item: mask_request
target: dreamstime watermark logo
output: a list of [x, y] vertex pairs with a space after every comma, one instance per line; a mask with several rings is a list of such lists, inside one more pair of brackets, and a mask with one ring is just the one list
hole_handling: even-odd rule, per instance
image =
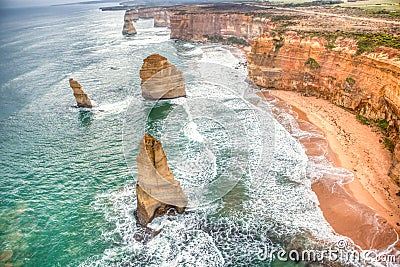
[[269, 244], [265, 244], [264, 247], [259, 250], [257, 256], [260, 261], [272, 261], [276, 259], [283, 262], [291, 261], [300, 262], [298, 261], [309, 262], [322, 262], [326, 261], [333, 262], [338, 261], [336, 262], [359, 264], [374, 264], [378, 263], [384, 266], [397, 266], [400, 261], [400, 257], [396, 257], [396, 255], [390, 255], [378, 252], [374, 250], [356, 250], [347, 240], [339, 240], [333, 248], [318, 250], [305, 249], [300, 251], [296, 250], [287, 251], [282, 248], [275, 248]]

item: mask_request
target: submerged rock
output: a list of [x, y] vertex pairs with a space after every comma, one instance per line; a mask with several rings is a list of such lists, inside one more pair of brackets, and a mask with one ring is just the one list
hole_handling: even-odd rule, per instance
[[136, 16], [134, 16], [131, 10], [127, 10], [124, 16], [124, 24], [122, 34], [125, 35], [133, 35], [137, 33], [137, 32], [133, 24], [134, 19], [135, 21]]
[[12, 257], [13, 255], [13, 251], [11, 250], [4, 250], [6, 251], [2, 251], [0, 254], [0, 262], [3, 262], [1, 263], [9, 261]]
[[69, 82], [71, 87], [74, 92], [74, 95], [77, 102], [78, 107], [87, 108], [92, 108], [92, 105], [90, 100], [86, 93], [82, 90], [82, 86], [76, 81], [71, 78], [70, 77]]
[[140, 144], [140, 149], [138, 157], [137, 155], [138, 181], [136, 188], [137, 200], [137, 206], [136, 215], [138, 223], [145, 226], [152, 221], [154, 217], [161, 216], [165, 214], [169, 209], [174, 208], [176, 209], [178, 213], [183, 213], [188, 202], [187, 198], [184, 193], [180, 185], [179, 181], [174, 180], [174, 176], [172, 172], [168, 167], [167, 158], [160, 141], [148, 134], [145, 134]]
[[179, 97], [186, 96], [185, 84], [185, 80], [182, 72], [175, 67], [174, 65], [170, 64], [166, 58], [162, 56], [157, 54], [149, 55], [144, 61], [140, 73], [142, 88], [142, 96], [147, 99], [166, 99], [175, 98]]

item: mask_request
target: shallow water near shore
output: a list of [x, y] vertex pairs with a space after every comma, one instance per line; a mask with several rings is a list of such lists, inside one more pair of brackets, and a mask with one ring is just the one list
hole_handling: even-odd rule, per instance
[[[245, 60], [239, 50], [219, 45], [189, 43], [170, 40], [168, 28], [153, 28], [153, 20], [139, 20], [136, 24], [138, 35], [129, 39], [121, 36], [123, 12], [101, 12], [94, 6], [71, 6], [34, 9], [19, 9], [3, 11], [0, 46], [1, 54], [0, 98], [2, 110], [0, 118], [1, 168], [0, 251], [12, 250], [10, 262], [17, 266], [262, 266], [273, 265], [271, 257], [259, 254], [272, 249], [325, 249], [344, 239], [349, 244], [348, 251], [353, 249], [351, 241], [334, 233], [317, 206], [318, 201], [310, 186], [317, 177], [309, 177], [309, 167], [318, 176], [327, 165], [311, 166], [303, 147], [281, 123], [297, 127], [294, 117], [284, 111], [280, 114], [287, 117], [278, 122], [273, 115], [273, 103], [266, 102], [256, 94], [257, 89], [246, 81], [246, 70], [238, 65]], [[170, 166], [189, 198], [189, 206], [185, 214], [165, 216], [154, 220], [149, 227], [163, 230], [153, 239], [136, 222], [133, 213], [136, 206], [135, 184], [137, 171], [135, 159], [139, 141], [146, 130], [162, 141]], [[144, 57], [158, 52], [184, 72], [187, 83], [188, 98], [156, 102], [141, 99], [139, 71]], [[70, 76], [79, 81], [94, 103], [93, 110], [75, 109], [72, 91], [67, 83]], [[340, 175], [340, 169], [330, 170]]]

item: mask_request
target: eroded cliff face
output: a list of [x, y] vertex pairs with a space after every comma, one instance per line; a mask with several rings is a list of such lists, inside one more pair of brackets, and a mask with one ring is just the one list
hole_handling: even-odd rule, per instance
[[151, 7], [149, 8], [141, 8], [137, 11], [138, 17], [138, 18], [145, 19], [154, 19], [154, 27], [169, 27], [170, 25], [170, 16], [172, 12], [167, 9], [168, 8], [156, 7]]
[[155, 99], [153, 100], [175, 98], [179, 97], [186, 96], [186, 91], [185, 80], [182, 72], [169, 62], [166, 58], [162, 56], [157, 54], [153, 54], [144, 59], [142, 67], [140, 71], [141, 84], [142, 92], [142, 96], [147, 99]]
[[[288, 32], [282, 35], [267, 33], [256, 39], [248, 56], [248, 77], [259, 86], [264, 88], [299, 91], [305, 94], [324, 98], [338, 105], [351, 110], [369, 119], [376, 121], [386, 121], [389, 127], [390, 139], [397, 141], [400, 128], [400, 51], [394, 49], [381, 47], [374, 52], [360, 55], [355, 55], [358, 49], [356, 40], [339, 37], [333, 45], [321, 37], [302, 37], [295, 32]], [[399, 161], [400, 156], [394, 158], [394, 165], [391, 171], [391, 175], [399, 184], [400, 165]]]
[[147, 8], [141, 8], [138, 10], [139, 14], [139, 18], [145, 19], [149, 19], [154, 18], [155, 14], [162, 11], [165, 11], [165, 8], [159, 7], [149, 7]]
[[154, 13], [154, 27], [170, 27], [170, 17], [171, 13], [169, 11], [165, 10], [161, 10]]
[[174, 180], [174, 176], [172, 172], [168, 167], [167, 158], [160, 141], [148, 134], [145, 134], [140, 144], [140, 150], [137, 157], [138, 177], [138, 182], [136, 187], [137, 199], [137, 206], [136, 215], [138, 223], [145, 226], [152, 221], [154, 217], [164, 215], [169, 209], [174, 208], [176, 209], [178, 213], [183, 213], [187, 205], [188, 201], [180, 185], [179, 181]]
[[176, 13], [178, 14], [172, 14], [170, 19], [171, 29], [171, 38], [173, 39], [206, 41], [212, 39], [225, 38], [234, 37], [238, 39], [242, 39], [251, 42], [256, 37], [260, 36], [263, 32], [267, 21], [267, 19], [263, 18], [250, 16], [243, 14], [230, 14], [216, 13], [194, 14], [195, 13], [182, 14]]
[[125, 20], [129, 19], [129, 20], [133, 21], [137, 21], [139, 18], [139, 14], [138, 10], [134, 9], [130, 9], [125, 12]]

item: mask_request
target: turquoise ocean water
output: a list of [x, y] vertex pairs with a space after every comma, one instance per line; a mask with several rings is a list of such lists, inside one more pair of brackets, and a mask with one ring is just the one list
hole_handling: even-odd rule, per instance
[[[245, 81], [247, 71], [238, 63], [246, 61], [239, 50], [217, 44], [201, 44], [170, 40], [168, 28], [153, 28], [153, 20], [140, 20], [135, 24], [139, 35], [129, 38], [122, 36], [123, 12], [100, 12], [95, 5], [2, 10], [0, 36], [1, 69], [0, 84], [0, 251], [13, 251], [9, 263], [18, 266], [268, 266], [270, 258], [260, 259], [257, 255], [265, 248], [295, 248], [320, 247], [333, 244], [342, 238], [334, 233], [317, 206], [317, 199], [311, 188], [312, 178], [306, 173], [311, 164], [293, 133], [306, 135], [311, 133], [301, 132], [290, 114], [277, 110], [272, 103], [263, 102], [255, 93], [256, 88]], [[172, 170], [190, 199], [186, 214], [155, 219], [150, 227], [163, 230], [156, 237], [147, 239], [148, 234], [136, 224], [133, 213], [136, 206], [135, 185], [137, 172], [135, 158], [138, 151], [137, 145], [144, 132], [150, 132], [162, 141]], [[141, 98], [139, 71], [145, 56], [160, 53], [184, 72], [187, 83], [188, 98], [157, 102], [145, 101]], [[93, 110], [77, 109], [68, 81], [71, 77], [80, 82], [94, 104]], [[285, 127], [276, 121], [272, 112], [284, 121]]]

